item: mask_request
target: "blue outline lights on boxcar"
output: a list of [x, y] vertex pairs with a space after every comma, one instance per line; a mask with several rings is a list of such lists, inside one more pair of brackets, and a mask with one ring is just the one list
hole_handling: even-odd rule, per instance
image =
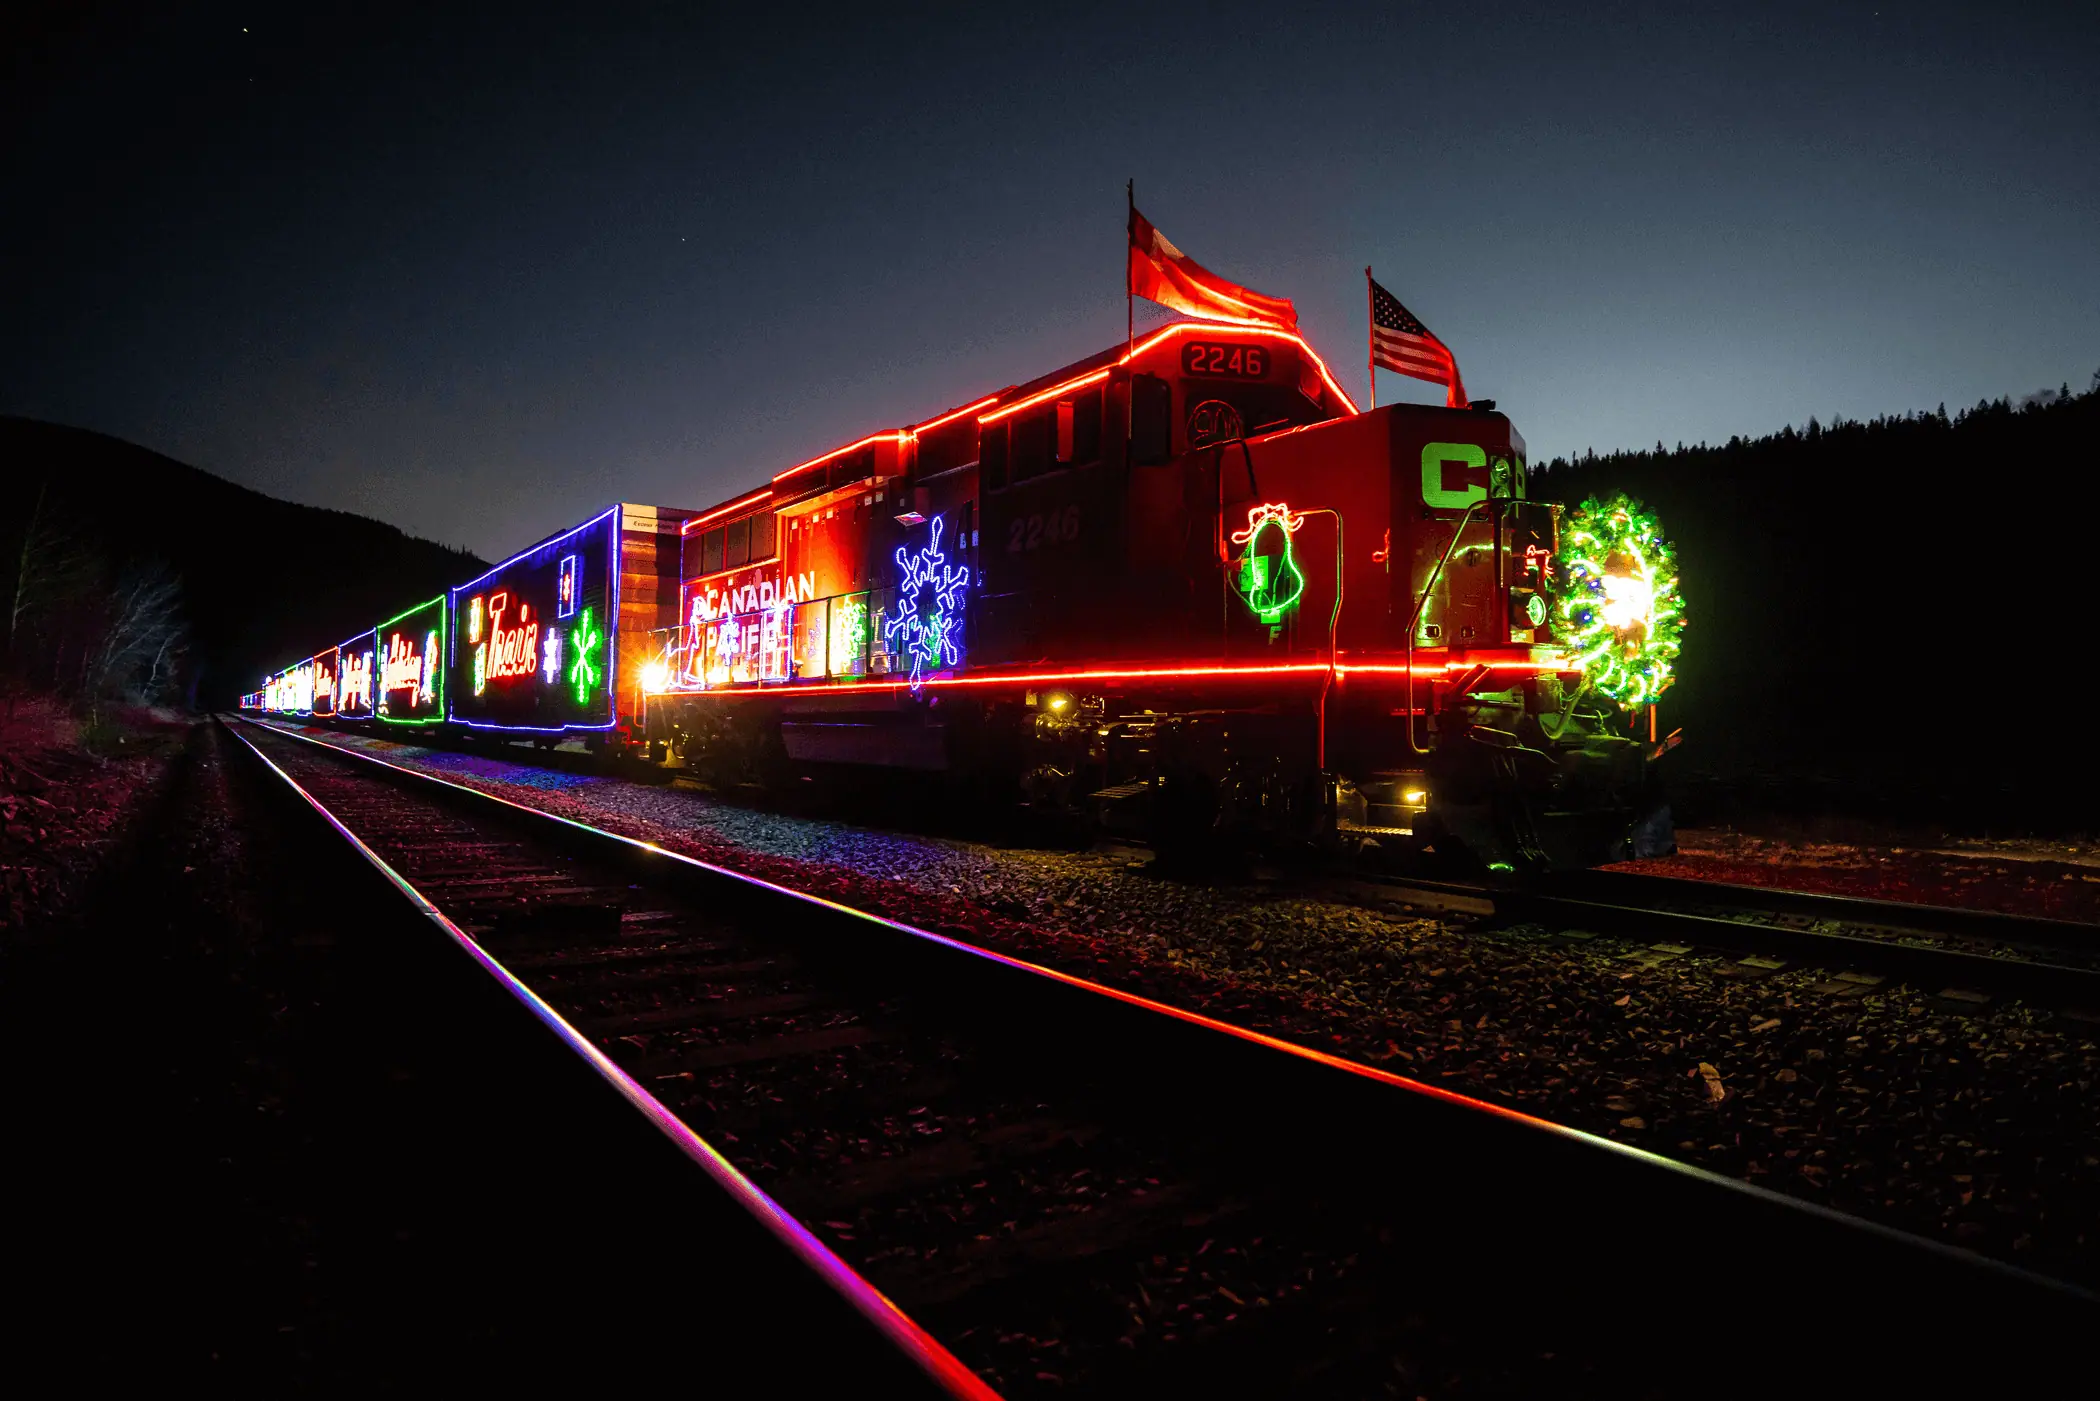
[[[449, 698], [448, 715], [450, 722], [481, 730], [548, 735], [574, 732], [611, 730], [617, 728], [618, 641], [623, 543], [620, 505], [615, 504], [588, 520], [516, 554], [448, 592], [457, 617], [485, 587], [548, 592], [536, 595], [535, 617], [542, 616], [543, 606], [557, 618], [587, 611], [592, 615], [592, 631], [605, 647], [590, 659], [590, 682], [579, 694], [575, 670], [583, 638], [575, 622], [562, 629], [560, 669], [549, 678], [544, 653], [537, 655], [529, 686], [518, 690], [532, 696], [530, 705], [502, 695], [489, 674], [480, 693], [459, 687]], [[583, 593], [597, 577], [598, 563], [586, 575], [585, 564], [602, 545], [596, 538], [578, 538], [603, 529], [604, 596], [584, 606]], [[603, 704], [606, 720], [563, 718], [564, 713]], [[527, 560], [528, 584], [502, 576]], [[453, 666], [471, 670], [470, 658], [455, 658]]]

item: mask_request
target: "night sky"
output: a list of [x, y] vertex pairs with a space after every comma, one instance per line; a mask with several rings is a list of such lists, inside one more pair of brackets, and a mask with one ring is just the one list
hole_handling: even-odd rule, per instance
[[[194, 7], [154, 20], [49, 21], [11, 36], [4, 115], [0, 410], [97, 429], [293, 500], [363, 512], [497, 558], [615, 498], [699, 507], [816, 453], [1049, 370], [1122, 338], [1123, 186], [1182, 249], [1230, 278], [1297, 301], [1306, 331], [1353, 394], [1364, 387], [1365, 264], [1455, 349], [1472, 395], [1498, 399], [1540, 456], [1691, 440], [2086, 383], [2100, 364], [2100, 7], [1646, 7], [1351, 4], [1317, 12], [1281, 3], [1250, 7], [1135, 6], [905, 21], [912, 7], [746, 7], [732, 20], [665, 8], [647, 23], [598, 5], [560, 24], [490, 8], [482, 20], [298, 6]], [[1440, 399], [1440, 391], [1381, 373], [1380, 398]]]

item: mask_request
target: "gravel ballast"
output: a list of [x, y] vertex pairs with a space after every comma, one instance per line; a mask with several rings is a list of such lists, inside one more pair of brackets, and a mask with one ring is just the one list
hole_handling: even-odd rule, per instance
[[516, 761], [315, 730], [316, 736], [692, 855], [1529, 1112], [1855, 1214], [2086, 1283], [2100, 1283], [2088, 1243], [2100, 1227], [2100, 1133], [2089, 1105], [2100, 1066], [2100, 1024], [2008, 999], [1975, 1005], [1835, 966], [1761, 969], [1730, 958], [1551, 928], [1480, 929], [1427, 911], [1357, 906], [1315, 889], [1185, 883], [1134, 870], [1126, 852], [1011, 849], [754, 810], [697, 791], [536, 767], [522, 748]]

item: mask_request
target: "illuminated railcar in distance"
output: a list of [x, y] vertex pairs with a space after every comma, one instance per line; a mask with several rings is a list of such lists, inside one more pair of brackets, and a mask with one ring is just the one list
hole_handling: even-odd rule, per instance
[[374, 717], [382, 727], [431, 727], [445, 723], [445, 660], [449, 613], [446, 596], [441, 594], [378, 624], [374, 631], [376, 674], [374, 686]]
[[310, 659], [289, 669], [288, 676], [287, 713], [298, 717], [310, 717], [313, 712], [314, 688], [314, 665]]
[[374, 716], [376, 669], [376, 644], [374, 631], [367, 631], [338, 644], [335, 697], [335, 715], [339, 721], [353, 724], [369, 720]]
[[325, 720], [335, 716], [338, 661], [338, 649], [332, 647], [309, 661], [312, 679], [309, 712], [314, 718]]

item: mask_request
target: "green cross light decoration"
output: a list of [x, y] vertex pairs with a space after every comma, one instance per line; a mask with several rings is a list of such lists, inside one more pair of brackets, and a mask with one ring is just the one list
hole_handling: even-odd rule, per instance
[[604, 635], [595, 628], [592, 609], [584, 608], [572, 633], [575, 647], [569, 674], [579, 703], [587, 703], [591, 690], [600, 682], [601, 674], [595, 662], [595, 653], [604, 641]]

